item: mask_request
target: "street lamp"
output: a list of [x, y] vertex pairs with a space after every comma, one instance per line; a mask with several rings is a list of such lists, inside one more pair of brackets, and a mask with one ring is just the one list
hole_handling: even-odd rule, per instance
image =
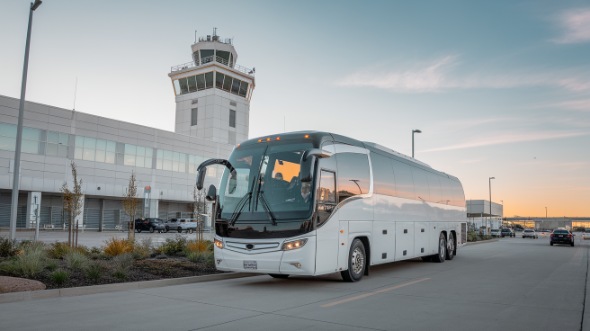
[[418, 129], [414, 129], [413, 131], [412, 129], [412, 158], [414, 158], [414, 134], [417, 133], [422, 133], [422, 131]]
[[547, 207], [545, 207], [546, 215], [546, 220], [547, 218]]
[[28, 67], [28, 63], [30, 44], [31, 30], [32, 26], [33, 12], [42, 4], [42, 0], [35, 0], [35, 2], [30, 4], [30, 13], [29, 17], [24, 59], [22, 81], [17, 130], [14, 166], [13, 176], [12, 199], [11, 207], [10, 230], [10, 234], [9, 238], [12, 240], [16, 239], [16, 225], [18, 201], [19, 190], [20, 164], [23, 125], [24, 107], [26, 87]]
[[490, 205], [489, 210], [490, 223], [491, 221], [492, 209], [492, 205], [491, 188], [491, 180], [496, 178], [494, 177], [489, 177], [489, 201]]

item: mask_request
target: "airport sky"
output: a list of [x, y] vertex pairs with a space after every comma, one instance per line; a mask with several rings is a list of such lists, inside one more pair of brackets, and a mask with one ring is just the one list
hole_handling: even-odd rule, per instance
[[[415, 136], [415, 157], [439, 170], [455, 175], [462, 181], [467, 199], [489, 199], [489, 176], [493, 201], [504, 204], [504, 216], [550, 216], [590, 216], [590, 5], [589, 1], [326, 1], [195, 1], [117, 0], [89, 1], [44, 0], [34, 15], [26, 100], [173, 131], [175, 107], [173, 88], [168, 74], [172, 66], [191, 61], [191, 46], [197, 36], [211, 35], [214, 27], [221, 38], [233, 38], [240, 65], [256, 69], [256, 85], [250, 107], [250, 138], [286, 131], [311, 130], [330, 131], [366, 141], [372, 141], [411, 156], [412, 129], [423, 130]], [[30, 0], [2, 0], [0, 8], [0, 94], [19, 98]]]

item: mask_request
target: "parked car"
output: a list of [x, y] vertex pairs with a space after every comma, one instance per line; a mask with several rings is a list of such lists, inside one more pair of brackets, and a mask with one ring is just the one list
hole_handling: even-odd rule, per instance
[[139, 218], [135, 220], [135, 230], [139, 233], [144, 230], [149, 232], [152, 233], [156, 231], [158, 231], [158, 233], [165, 231], [164, 221], [162, 219], [156, 218]]
[[166, 221], [164, 225], [165, 227], [165, 232], [169, 232], [171, 230], [177, 230], [180, 223], [178, 218], [171, 218]]
[[590, 239], [590, 228], [586, 228], [583, 234], [582, 233], [582, 237], [585, 241], [586, 240]]
[[173, 231], [175, 230], [179, 233], [186, 232], [191, 233], [197, 229], [197, 223], [196, 219], [190, 218], [173, 218], [168, 220], [165, 224], [165, 231], [167, 232], [171, 230]]
[[508, 228], [502, 228], [501, 231], [501, 237], [515, 237], [514, 231], [512, 229]]
[[538, 235], [534, 229], [525, 229], [522, 234], [522, 238], [529, 238], [538, 239]]
[[569, 230], [565, 229], [556, 229], [551, 233], [550, 238], [550, 245], [552, 246], [555, 244], [568, 244], [572, 246], [574, 246], [574, 234], [572, 234]]
[[499, 229], [491, 229], [491, 236], [494, 237], [500, 237], [501, 235], [501, 230]]
[[180, 219], [180, 223], [178, 228], [176, 229], [179, 233], [185, 231], [183, 232], [191, 233], [197, 230], [198, 222], [196, 219], [191, 218], [187, 218], [185, 219]]

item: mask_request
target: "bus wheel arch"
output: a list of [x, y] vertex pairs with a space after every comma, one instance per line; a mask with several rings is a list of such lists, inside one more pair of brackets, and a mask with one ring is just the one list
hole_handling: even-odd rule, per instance
[[354, 282], [362, 280], [363, 275], [367, 274], [368, 258], [368, 239], [360, 237], [362, 238], [356, 238], [353, 240], [349, 250], [347, 261], [348, 266], [346, 270], [341, 271], [341, 275], [344, 281], [350, 282]]

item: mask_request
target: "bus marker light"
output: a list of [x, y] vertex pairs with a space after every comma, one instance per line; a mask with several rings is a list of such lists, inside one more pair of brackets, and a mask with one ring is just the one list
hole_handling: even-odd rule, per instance
[[215, 239], [214, 242], [215, 247], [220, 248], [218, 249], [223, 249], [224, 247], [224, 245], [222, 241], [217, 239]]
[[302, 266], [301, 263], [297, 262], [292, 262], [288, 263], [295, 267], [299, 269], [301, 269]]

